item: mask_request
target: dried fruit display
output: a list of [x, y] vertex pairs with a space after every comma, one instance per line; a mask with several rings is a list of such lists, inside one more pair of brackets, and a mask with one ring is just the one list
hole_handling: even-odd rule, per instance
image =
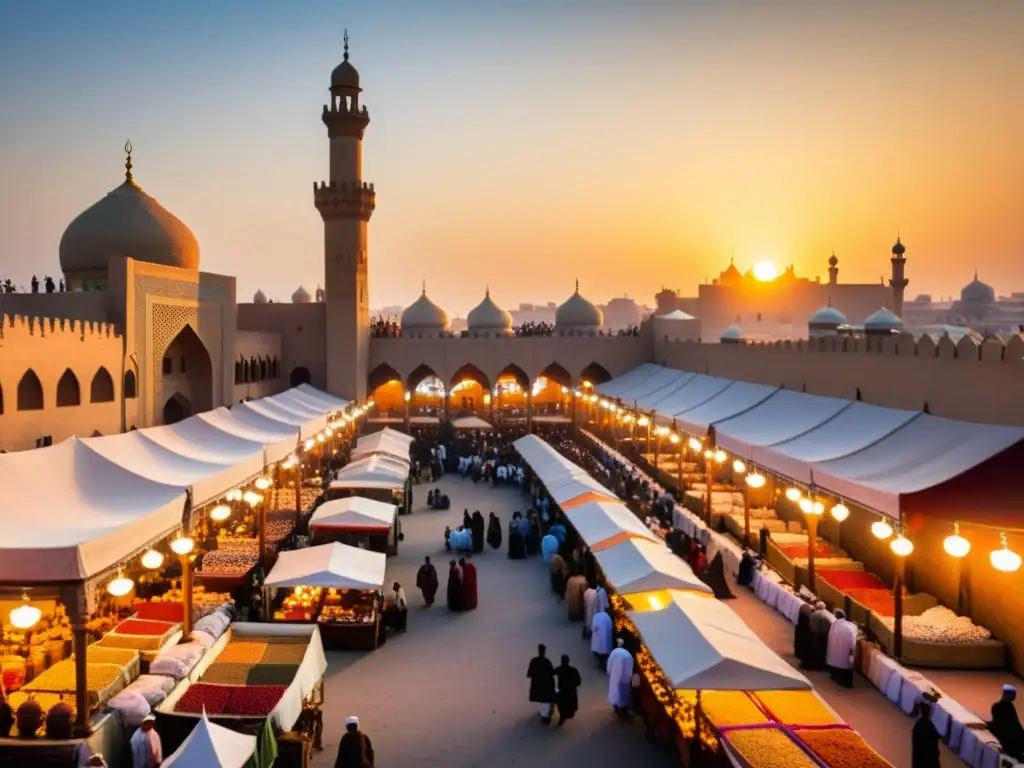
[[201, 680], [206, 683], [226, 685], [245, 685], [253, 665], [241, 663], [223, 662], [219, 661], [210, 665], [202, 675]]
[[135, 619], [127, 619], [116, 626], [114, 630], [118, 635], [124, 635], [162, 636], [173, 630], [175, 626], [173, 622]]
[[[747, 693], [738, 691], [702, 691], [701, 696], [701, 709], [705, 717], [716, 727], [722, 727], [770, 723], [769, 719], [754, 702]], [[680, 700], [691, 706], [696, 706], [696, 691], [676, 691], [676, 695]]]
[[797, 737], [811, 748], [815, 755], [831, 768], [893, 768], [893, 766], [876, 752], [854, 731], [846, 729], [798, 730], [794, 731]]
[[[971, 644], [991, 639], [992, 635], [990, 631], [973, 623], [969, 617], [961, 616], [943, 606], [936, 606], [916, 616], [903, 615], [902, 630], [904, 639], [912, 639], [916, 641], [946, 644]], [[880, 616], [881, 622], [891, 631], [894, 627], [894, 619], [888, 616]]]
[[224, 714], [234, 687], [198, 682], [189, 686], [175, 704], [174, 711], [178, 712], [200, 714], [204, 709], [208, 715]]
[[203, 555], [201, 573], [231, 575], [241, 575], [246, 573], [254, 567], [258, 559], [258, 555], [230, 550], [214, 550]]
[[827, 725], [836, 725], [841, 722], [812, 691], [760, 691], [753, 695], [779, 723], [789, 726], [800, 725], [810, 726]]
[[267, 642], [233, 641], [227, 644], [216, 658], [217, 663], [229, 662], [245, 664], [258, 664], [267, 648]]
[[284, 685], [248, 685], [232, 689], [230, 698], [223, 714], [258, 717], [265, 717], [271, 713], [281, 699], [287, 689]]
[[818, 768], [817, 764], [788, 736], [781, 729], [769, 728], [731, 731], [726, 735], [726, 742], [753, 768]]
[[259, 543], [257, 539], [246, 537], [221, 536], [217, 538], [217, 551], [224, 552], [234, 552], [242, 554], [258, 555], [259, 549]]
[[277, 543], [288, 537], [295, 528], [294, 521], [290, 520], [279, 520], [277, 521], [269, 521], [266, 526], [265, 538], [268, 543]]

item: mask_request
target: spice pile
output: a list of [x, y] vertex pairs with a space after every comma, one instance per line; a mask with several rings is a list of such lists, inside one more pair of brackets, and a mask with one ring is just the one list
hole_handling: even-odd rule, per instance
[[[958, 615], [944, 606], [935, 606], [916, 616], [904, 615], [902, 625], [903, 638], [923, 642], [950, 644], [971, 644], [991, 639], [992, 633], [985, 628], [974, 624], [970, 618]], [[894, 619], [889, 616], [880, 616], [881, 622], [891, 631], [894, 627]]]
[[819, 759], [831, 768], [891, 768], [890, 764], [876, 752], [853, 730], [828, 729], [826, 730], [798, 730], [794, 732], [799, 740], [808, 746]]
[[780, 729], [766, 728], [729, 732], [725, 739], [727, 744], [735, 751], [753, 768], [818, 768], [817, 763]]

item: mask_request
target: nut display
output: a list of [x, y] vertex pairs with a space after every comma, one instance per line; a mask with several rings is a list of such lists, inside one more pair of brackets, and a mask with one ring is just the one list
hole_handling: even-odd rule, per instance
[[782, 724], [790, 726], [797, 725], [815, 726], [839, 724], [839, 720], [827, 708], [813, 691], [760, 691], [753, 695], [775, 719]]
[[804, 743], [826, 764], [831, 768], [892, 768], [892, 765], [871, 748], [855, 731], [844, 729], [798, 730], [793, 733]]
[[729, 745], [753, 768], [817, 768], [816, 763], [788, 736], [781, 729], [769, 728], [741, 730], [729, 732], [726, 738]]
[[[944, 606], [935, 606], [916, 616], [903, 615], [902, 630], [904, 639], [911, 639], [919, 642], [947, 644], [971, 644], [991, 639], [992, 635], [990, 631], [973, 623], [970, 618], [958, 615]], [[894, 619], [888, 616], [879, 616], [880, 620], [891, 631], [894, 627]]]
[[203, 555], [201, 572], [208, 574], [235, 575], [243, 575], [255, 566], [258, 558], [256, 554], [229, 550], [214, 550]]
[[[750, 697], [747, 693], [739, 691], [704, 691], [701, 696], [701, 707], [703, 715], [716, 727], [721, 727], [770, 723], [769, 719]], [[676, 697], [692, 706], [696, 705], [696, 693], [692, 691], [676, 691]]]

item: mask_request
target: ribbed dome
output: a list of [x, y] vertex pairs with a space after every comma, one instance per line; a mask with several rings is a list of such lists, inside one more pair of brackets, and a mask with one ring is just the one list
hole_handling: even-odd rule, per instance
[[578, 281], [573, 295], [556, 309], [556, 326], [568, 328], [600, 328], [603, 324], [603, 315], [600, 309], [580, 295]]
[[331, 76], [331, 87], [360, 90], [360, 79], [359, 74], [355, 67], [349, 62], [348, 39], [347, 29], [344, 35], [344, 55], [343, 62], [333, 69]]
[[300, 286], [292, 295], [291, 298], [292, 303], [310, 303], [312, 300], [312, 296], [304, 287]]
[[253, 303], [258, 304], [264, 304], [268, 303], [268, 299], [264, 292], [259, 288], [254, 295], [253, 299]]
[[406, 330], [420, 330], [439, 331], [446, 330], [449, 326], [449, 318], [446, 312], [428, 298], [424, 289], [420, 297], [411, 305], [403, 311], [401, 318], [401, 329]]
[[741, 341], [743, 337], [741, 328], [737, 325], [733, 325], [726, 328], [721, 335], [720, 341], [731, 342], [736, 342]]
[[996, 298], [994, 289], [987, 284], [979, 280], [976, 272], [974, 280], [961, 290], [961, 301], [975, 303], [995, 303]]
[[838, 310], [830, 306], [826, 306], [821, 308], [812, 315], [809, 321], [809, 325], [824, 325], [837, 326], [847, 324], [847, 318]]
[[77, 216], [66, 228], [59, 246], [59, 259], [62, 270], [72, 283], [84, 279], [105, 279], [110, 257], [123, 256], [143, 262], [192, 270], [199, 269], [199, 247], [195, 237], [187, 226], [141, 189], [132, 179], [129, 159], [126, 181]]
[[498, 306], [491, 298], [488, 289], [482, 302], [469, 312], [467, 318], [467, 326], [470, 331], [507, 331], [511, 329], [513, 324], [513, 319], [510, 313]]
[[884, 307], [871, 314], [864, 322], [864, 327], [865, 331], [874, 332], [897, 331], [902, 330], [903, 324], [901, 319], [885, 307]]

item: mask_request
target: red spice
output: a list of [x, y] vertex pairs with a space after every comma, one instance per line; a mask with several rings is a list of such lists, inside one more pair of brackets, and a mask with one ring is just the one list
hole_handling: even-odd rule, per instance
[[[792, 544], [790, 545], [783, 545], [779, 547], [786, 555], [792, 559], [807, 558], [808, 556], [809, 547], [805, 544]], [[831, 556], [831, 551], [828, 542], [819, 541], [815, 548], [815, 556], [819, 558], [825, 558]]]
[[892, 617], [894, 614], [894, 597], [888, 590], [876, 589], [854, 589], [848, 591], [849, 596], [867, 608], [882, 616]]
[[133, 618], [143, 620], [152, 620], [164, 622], [179, 623], [183, 621], [183, 607], [181, 603], [173, 603], [169, 602], [163, 603], [147, 602], [143, 602], [135, 605], [135, 613]]
[[837, 590], [846, 591], [853, 589], [886, 589], [885, 583], [879, 578], [873, 574], [854, 570], [827, 570], [816, 570], [817, 576], [823, 579]]
[[234, 687], [231, 691], [231, 695], [223, 714], [246, 716], [267, 717], [281, 699], [286, 690], [286, 686], [272, 685], [247, 685]]
[[209, 714], [224, 714], [235, 686], [231, 686], [205, 683], [200, 683], [191, 684], [177, 702], [174, 708], [176, 712], [192, 713], [199, 714], [204, 710]]
[[114, 632], [118, 634], [128, 635], [162, 636], [174, 627], [174, 623], [165, 621], [158, 621], [135, 619], [127, 619], [116, 626]]

